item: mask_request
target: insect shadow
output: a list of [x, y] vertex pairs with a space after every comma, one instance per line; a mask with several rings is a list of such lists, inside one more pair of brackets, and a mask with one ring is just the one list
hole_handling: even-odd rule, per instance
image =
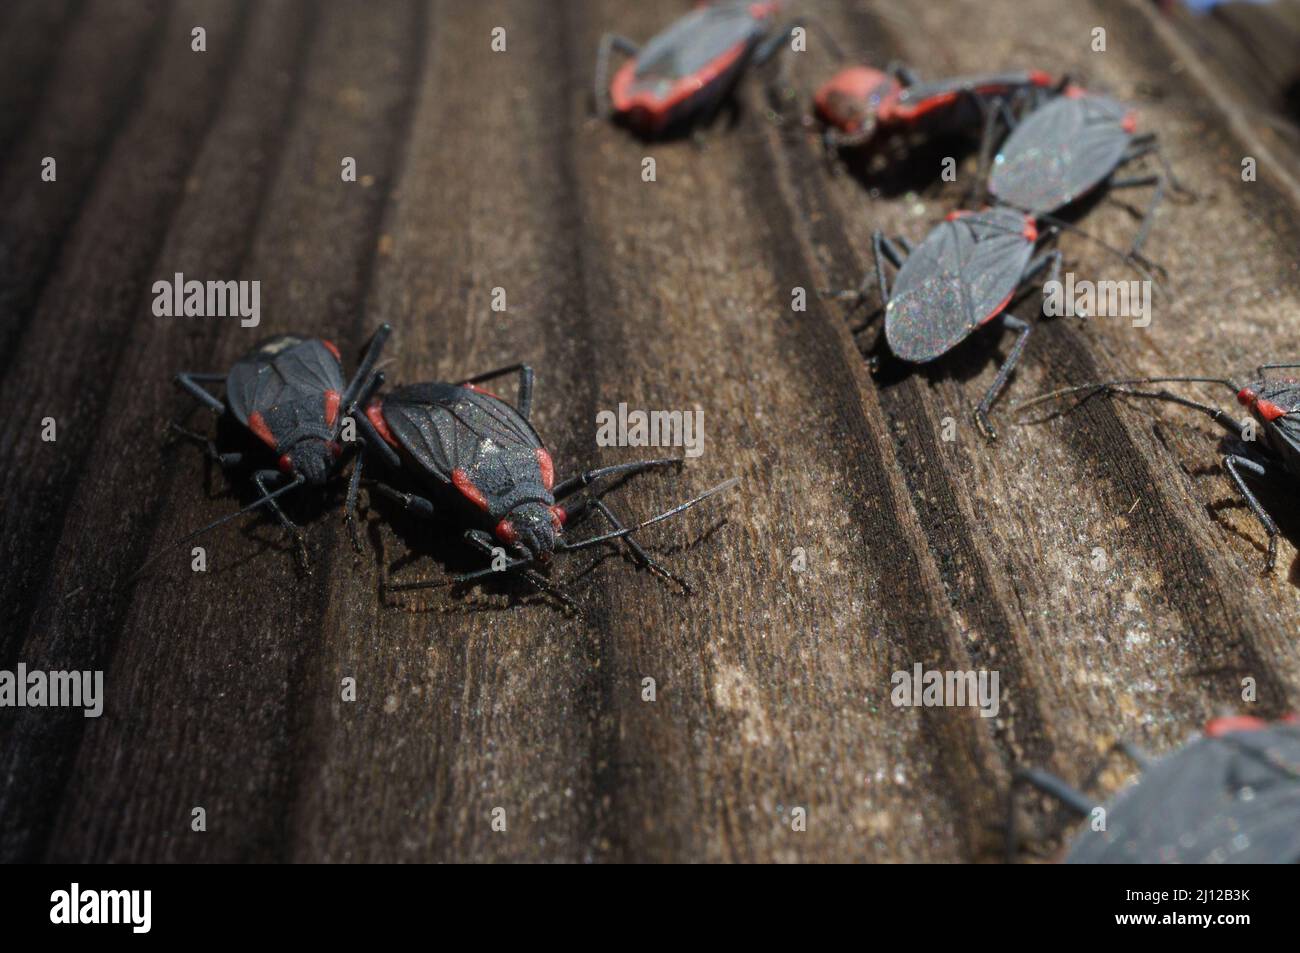
[[[1247, 475], [1256, 498], [1272, 518], [1283, 536], [1300, 551], [1300, 509], [1295, 506], [1294, 493], [1278, 481], [1263, 479], [1252, 479]], [[1205, 512], [1216, 523], [1263, 555], [1267, 554], [1267, 547], [1249, 531], [1249, 521], [1254, 521], [1248, 504], [1236, 495], [1205, 502]], [[1249, 446], [1226, 435], [1216, 444], [1219, 456], [1240, 453]], [[1213, 477], [1224, 478], [1222, 466], [1207, 465], [1188, 469], [1189, 475], [1195, 478]], [[1287, 573], [1287, 582], [1300, 589], [1300, 555], [1292, 561]], [[1234, 517], [1242, 517], [1246, 522], [1240, 522]]]
[[[210, 456], [200, 453], [203, 459], [202, 491], [205, 500], [210, 501], [235, 499], [241, 508], [250, 506], [264, 497], [251, 480], [239, 478], [241, 470], [226, 470]], [[269, 552], [293, 555], [297, 548], [297, 541], [274, 529], [274, 524], [264, 520], [253, 520], [239, 526], [239, 535], [254, 546], [251, 551], [208, 570], [214, 577], [234, 569]], [[299, 495], [285, 499], [281, 504], [284, 511], [299, 525], [312, 524], [341, 503], [345, 491], [338, 487], [331, 487], [324, 493]], [[242, 428], [223, 417], [216, 421], [213, 443], [218, 448], [238, 446], [243, 438]], [[193, 448], [193, 443], [169, 428], [163, 435], [159, 448], [160, 455], [170, 467], [173, 455]], [[310, 564], [296, 563], [304, 575], [311, 575]]]
[[[518, 604], [544, 603], [553, 596], [537, 589], [517, 573], [501, 572], [458, 585], [450, 582], [453, 576], [472, 573], [483, 568], [482, 554], [463, 544], [463, 524], [450, 515], [421, 520], [412, 519], [401, 504], [380, 493], [369, 493], [367, 507], [381, 518], [367, 521], [368, 534], [381, 563], [380, 596], [384, 602], [411, 612], [496, 612]], [[390, 589], [403, 569], [420, 563], [429, 558], [442, 567], [449, 581], [445, 586], [429, 587], [434, 591], [446, 591], [460, 598], [478, 586], [490, 595], [509, 599], [505, 606], [459, 598], [413, 602], [411, 593], [400, 594]], [[589, 586], [597, 569], [611, 559], [636, 566], [636, 560], [622, 549], [611, 545], [583, 555], [572, 555], [557, 586], [579, 592]], [[695, 537], [661, 546], [644, 546], [647, 551], [657, 556], [672, 556], [688, 552], [707, 542], [729, 522], [723, 515]], [[386, 523], [405, 550], [390, 561], [387, 557], [381, 523]], [[603, 500], [641, 475], [630, 474], [615, 479], [599, 494]]]
[[[969, 170], [970, 160], [977, 150], [979, 144], [971, 136], [958, 133], [926, 137], [901, 133], [883, 138], [878, 144], [846, 151], [836, 159], [839, 166], [866, 191], [887, 198], [896, 198], [913, 192], [930, 198], [947, 197], [965, 179], [975, 174]], [[954, 159], [957, 183], [948, 183], [942, 177], [947, 159]], [[961, 193], [970, 190], [961, 185]]]
[[[945, 380], [967, 383], [983, 375], [989, 366], [1002, 367], [1010, 351], [1010, 345], [1000, 340], [992, 344], [984, 337], [973, 335], [961, 342], [945, 356], [945, 361], [920, 364], [910, 363], [894, 356], [885, 339], [871, 332], [885, 306], [877, 294], [873, 307], [856, 309], [858, 320], [849, 322], [849, 329], [860, 352], [867, 361], [873, 381], [879, 388], [889, 388], [911, 377], [922, 376], [930, 386]], [[1006, 307], [1006, 312], [1013, 312], [1036, 324], [1044, 318], [1041, 289], [1026, 287], [1019, 290]]]
[[[1300, 366], [1294, 362], [1263, 364], [1255, 370], [1255, 379], [1243, 385], [1227, 378], [1196, 376], [1163, 376], [1097, 382], [1058, 389], [1018, 405], [1014, 411], [1021, 423], [1042, 423], [1074, 411], [1098, 396], [1161, 401], [1178, 404], [1205, 414], [1225, 431], [1217, 442], [1223, 468], [1182, 468], [1191, 476], [1225, 471], [1236, 487], [1242, 504], [1246, 505], [1268, 536], [1264, 573], [1273, 571], [1279, 535], [1294, 543], [1297, 537], [1296, 508], [1284, 502], [1284, 494], [1293, 497], [1297, 462], [1296, 422], [1300, 405], [1300, 383], [1293, 378], [1268, 378], [1266, 373]], [[1235, 392], [1239, 403], [1249, 408], [1251, 419], [1241, 421], [1224, 409], [1163, 389], [1158, 391], [1141, 389], [1149, 385], [1170, 383], [1218, 384]], [[1207, 514], [1222, 526], [1221, 513], [1228, 506], [1222, 502], [1207, 504]], [[1026, 416], [1028, 408], [1056, 402], [1048, 411]], [[1252, 547], [1259, 544], [1239, 530], [1228, 526], [1229, 531], [1250, 541]], [[1168, 444], [1157, 425], [1152, 432], [1167, 449]], [[1295, 586], [1298, 559], [1287, 576]], [[1257, 440], [1254, 427], [1259, 427]]]

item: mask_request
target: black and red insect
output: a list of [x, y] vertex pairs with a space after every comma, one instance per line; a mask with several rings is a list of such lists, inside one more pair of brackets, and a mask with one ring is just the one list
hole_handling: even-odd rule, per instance
[[[936, 226], [915, 250], [902, 238], [891, 241], [878, 231], [873, 236], [875, 275], [885, 312], [884, 340], [893, 354], [911, 363], [925, 363], [944, 355], [977, 328], [1000, 318], [1002, 327], [1017, 332], [1017, 339], [975, 412], [976, 423], [989, 439], [997, 436], [987, 414], [1022, 355], [1032, 326], [1006, 310], [1029, 281], [1037, 279], [1050, 264], [1049, 283], [1058, 280], [1062, 257], [1058, 250], [1035, 252], [1041, 243], [1070, 225], [1049, 215], [1056, 197], [1066, 204], [1109, 177], [1117, 165], [1156, 149], [1154, 139], [1132, 139], [1132, 122], [1115, 114], [1118, 104], [1096, 97], [1077, 95], [1070, 86], [1064, 95], [1031, 113], [999, 154], [998, 167], [1018, 170], [1001, 182], [1005, 191], [996, 195], [1002, 204], [978, 212], [958, 211]], [[1142, 271], [1137, 255], [1149, 227], [1150, 212], [1128, 254], [1103, 246]], [[870, 271], [857, 290], [835, 294], [863, 302], [871, 281]], [[1046, 191], [1031, 192], [1035, 164], [1042, 164]], [[885, 282], [885, 260], [899, 269], [892, 288]], [[1111, 179], [1112, 187], [1140, 184], [1148, 179], [1119, 180]], [[1158, 184], [1152, 210], [1164, 186]]]
[[1025, 106], [1032, 108], [1060, 86], [1054, 78], [1043, 71], [1025, 71], [963, 76], [923, 82], [907, 67], [892, 63], [884, 72], [862, 64], [844, 68], [822, 85], [814, 95], [814, 111], [824, 126], [823, 139], [828, 151], [861, 147], [881, 135], [904, 132], [944, 135], [970, 131], [996, 115], [1000, 105], [1014, 114]]
[[[1177, 376], [1140, 378], [1091, 383], [1057, 390], [1021, 404], [1017, 411], [1075, 394], [1085, 395], [1074, 406], [1098, 394], [1115, 394], [1168, 401], [1203, 412], [1236, 438], [1234, 450], [1222, 457], [1222, 463], [1234, 485], [1267, 534], [1268, 539], [1265, 571], [1272, 571], [1276, 561], [1278, 527], [1244, 479], [1242, 471], [1256, 478], [1300, 480], [1300, 382], [1293, 377], [1269, 378], [1267, 371], [1300, 367], [1300, 363], [1264, 364], [1255, 370], [1255, 379], [1241, 386], [1226, 378]], [[1254, 418], [1253, 425], [1235, 419], [1222, 409], [1184, 397], [1167, 390], [1149, 391], [1137, 389], [1145, 385], [1164, 383], [1206, 383], [1223, 385], [1231, 390]], [[1253, 439], [1256, 427], [1263, 435], [1263, 441]]]
[[[1152, 759], [1132, 745], [1121, 743], [1111, 750], [1125, 753], [1142, 769], [1139, 780], [1106, 802], [1104, 830], [1089, 825], [1074, 836], [1063, 859], [1068, 863], [1300, 863], [1300, 724], [1293, 715], [1272, 723], [1248, 716], [1234, 716], [1210, 721], [1201, 736], [1162, 758]], [[1008, 857], [1014, 859], [1018, 850], [1016, 790], [1026, 785], [1039, 789], [1080, 817], [1091, 817], [1099, 807], [1092, 798], [1056, 776], [1040, 769], [1019, 769], [1014, 780], [1008, 818]], [[1101, 773], [1100, 765], [1083, 784], [1087, 789]]]
[[[674, 22], [642, 46], [614, 32], [603, 35], [598, 49], [594, 80], [596, 111], [604, 117], [615, 117], [643, 136], [659, 138], [710, 122], [727, 100], [740, 77], [750, 65], [761, 65], [771, 58], [800, 20], [774, 30], [773, 22], [780, 9], [779, 2], [753, 2], [749, 0], [726, 0], [701, 6]], [[610, 61], [613, 51], [632, 57], [610, 77]]]
[[[1059, 275], [1061, 252], [1054, 250], [1034, 254], [1042, 239], [1034, 217], [1010, 209], [992, 208], [981, 212], [953, 212], [914, 248], [902, 237], [892, 241], [877, 231], [872, 238], [876, 271], [865, 276], [859, 289], [833, 293], [837, 296], [864, 301], [873, 276], [879, 287], [884, 313], [883, 339], [892, 354], [909, 363], [926, 363], [945, 355], [978, 328], [999, 321], [1001, 327], [1017, 333], [1016, 341], [974, 414], [978, 427], [990, 438], [997, 437], [987, 415], [1022, 354], [1032, 327], [1007, 310], [1020, 292], [1050, 266], [1051, 281]], [[898, 269], [891, 287], [885, 276], [886, 260]]]
[[[689, 589], [686, 583], [656, 562], [631, 536], [639, 529], [677, 514], [738, 482], [733, 479], [661, 515], [627, 528], [601, 498], [590, 494], [571, 504], [564, 501], [595, 481], [665, 467], [680, 467], [680, 459], [657, 459], [597, 468], [557, 482], [552, 458], [530, 421], [534, 373], [527, 365], [518, 364], [475, 376], [457, 384], [433, 382], [407, 385], [375, 397], [357, 418], [372, 456], [379, 456], [392, 472], [402, 474], [415, 485], [415, 492], [399, 490], [379, 481], [373, 486], [413, 515], [426, 519], [445, 511], [467, 526], [465, 542], [493, 559], [497, 548], [511, 554], [505, 564], [451, 578], [450, 583], [464, 583], [500, 572], [519, 572], [537, 587], [575, 608], [573, 600], [538, 571], [556, 551], [573, 551], [607, 541], [622, 540], [642, 566]], [[612, 528], [610, 533], [571, 544], [564, 539], [565, 530], [594, 510]], [[478, 386], [490, 379], [518, 373], [518, 403], [516, 407]], [[398, 589], [428, 588], [444, 582], [401, 584]]]
[[[1062, 95], [1029, 113], [1023, 122], [1009, 111], [1002, 111], [1005, 121], [1012, 131], [993, 158], [987, 186], [989, 194], [999, 203], [1041, 217], [1073, 203], [1104, 184], [1110, 190], [1147, 186], [1155, 186], [1130, 254], [1137, 255], [1146, 241], [1155, 211], [1164, 196], [1167, 185], [1185, 192], [1164, 160], [1155, 133], [1137, 133], [1137, 113], [1125, 104], [1069, 85]], [[1116, 171], [1146, 154], [1155, 156], [1162, 165], [1162, 172], [1118, 177]]]
[[[351, 379], [345, 381], [339, 349], [329, 340], [292, 334], [281, 335], [261, 341], [225, 374], [181, 372], [175, 383], [219, 416], [231, 421], [254, 437], [260, 445], [256, 450], [221, 453], [209, 438], [172, 424], [173, 429], [205, 446], [209, 457], [227, 469], [253, 463], [251, 478], [262, 495], [243, 511], [267, 505], [283, 527], [300, 539], [299, 530], [278, 504], [278, 498], [301, 485], [324, 486], [356, 448], [339, 438], [345, 410], [365, 396], [362, 385], [373, 378], [373, 370], [392, 328], [385, 323], [373, 334]], [[217, 398], [205, 385], [224, 384], [225, 402]], [[349, 516], [355, 497], [355, 481], [349, 495]]]

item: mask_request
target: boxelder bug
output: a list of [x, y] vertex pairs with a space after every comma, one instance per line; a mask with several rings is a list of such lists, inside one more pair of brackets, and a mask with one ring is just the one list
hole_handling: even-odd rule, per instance
[[[1075, 406], [1099, 392], [1170, 401], [1205, 413], [1241, 442], [1240, 450], [1223, 456], [1222, 462], [1236, 488], [1267, 533], [1268, 543], [1265, 570], [1272, 571], [1276, 561], [1278, 528], [1246, 483], [1239, 471], [1244, 470], [1258, 477], [1278, 477], [1283, 471], [1293, 479], [1300, 478], [1300, 382], [1293, 378], [1267, 379], [1265, 373], [1270, 370], [1300, 367], [1300, 363], [1264, 364], [1256, 369], [1256, 379], [1242, 387], [1225, 378], [1199, 377], [1154, 377], [1091, 383], [1054, 391], [1019, 405], [1017, 411], [1073, 394], [1087, 392]], [[1238, 400], [1255, 417], [1265, 436], [1264, 444], [1248, 439], [1247, 424], [1233, 419], [1221, 409], [1186, 398], [1166, 390], [1148, 391], [1133, 389], [1138, 386], [1159, 383], [1220, 383], [1235, 392]]]
[[[1061, 253], [1055, 250], [1033, 255], [1040, 238], [1034, 217], [1010, 209], [994, 208], [979, 212], [952, 212], [914, 250], [904, 238], [893, 242], [878, 231], [873, 237], [876, 280], [879, 284], [885, 315], [883, 336], [892, 354], [911, 363], [926, 363], [947, 353], [979, 327], [1001, 317], [1003, 327], [1017, 332], [1017, 340], [974, 414], [978, 427], [991, 439], [997, 437], [987, 414], [1020, 358], [1030, 332], [1030, 325], [1006, 311], [1020, 289], [1050, 265], [1052, 280], [1060, 273]], [[831, 293], [836, 297], [849, 297], [863, 301], [872, 276], [869, 271], [858, 290]], [[898, 269], [892, 289], [886, 280], [884, 263], [886, 259]]]
[[[1064, 859], [1070, 863], [1205, 863], [1209, 862], [1300, 863], [1300, 725], [1293, 715], [1271, 724], [1253, 717], [1239, 716], [1211, 720], [1203, 735], [1164, 757], [1153, 760], [1132, 746], [1122, 743], [1113, 748], [1129, 755], [1143, 771], [1138, 782], [1112, 798], [1105, 807], [1105, 830], [1085, 829], [1075, 836]], [[1091, 799], [1056, 776], [1037, 769], [1020, 769], [1014, 778], [1008, 818], [1008, 856], [1013, 860], [1016, 852], [1017, 788], [1026, 784], [1040, 789], [1082, 817], [1089, 817], [1097, 807]], [[1097, 768], [1084, 786], [1089, 786], [1101, 772]]]
[[[473, 377], [459, 384], [423, 383], [408, 385], [376, 397], [355, 419], [366, 434], [366, 448], [396, 472], [404, 473], [418, 485], [419, 493], [403, 492], [377, 481], [373, 486], [415, 516], [432, 519], [436, 507], [447, 510], [472, 527], [463, 534], [469, 544], [495, 560], [497, 546], [514, 554], [504, 565], [453, 577], [448, 583], [461, 584], [502, 571], [519, 571], [535, 586], [576, 609], [576, 603], [533, 567], [547, 563], [554, 551], [571, 552], [603, 542], [623, 539], [641, 565], [689, 590], [689, 585], [655, 562], [630, 535], [640, 529], [681, 512], [739, 482], [735, 477], [695, 498], [628, 529], [602, 500], [593, 495], [567, 506], [560, 502], [598, 479], [680, 464], [680, 460], [658, 459], [598, 468], [556, 483], [552, 458], [529, 421], [534, 375], [530, 366], [517, 364]], [[574, 543], [563, 540], [564, 529], [594, 510], [613, 528], [613, 532]], [[484, 381], [514, 373], [519, 375], [517, 408], [478, 386]], [[398, 584], [395, 589], [431, 588], [445, 582]]]
[[[801, 21], [794, 21], [772, 33], [771, 24], [781, 4], [748, 0], [730, 0], [701, 6], [673, 23], [641, 47], [618, 34], [606, 33], [599, 43], [595, 72], [595, 106], [601, 117], [615, 116], [642, 135], [654, 137], [671, 134], [697, 124], [707, 124], [720, 109], [749, 63], [763, 65]], [[633, 58], [609, 78], [610, 58], [614, 50]]]
[[[349, 408], [365, 395], [362, 384], [372, 379], [374, 367], [392, 328], [385, 323], [375, 331], [351, 380], [345, 382], [338, 348], [331, 341], [288, 334], [263, 340], [224, 375], [181, 372], [175, 383], [221, 417], [231, 418], [264, 445], [263, 453], [276, 457], [276, 467], [257, 467], [251, 477], [262, 495], [251, 505], [185, 537], [182, 543], [236, 516], [261, 506], [269, 506], [283, 527], [295, 536], [302, 554], [302, 539], [298, 527], [287, 517], [277, 502], [279, 497], [302, 485], [323, 486], [350, 453], [339, 440], [344, 408]], [[245, 463], [244, 452], [219, 453], [211, 439], [173, 424], [171, 428], [205, 446], [209, 457], [226, 469]], [[203, 384], [225, 383], [226, 402], [217, 399]], [[349, 493], [347, 513], [350, 519], [355, 497], [355, 479]], [[270, 485], [285, 484], [272, 491]]]
[[922, 83], [908, 67], [893, 63], [883, 72], [867, 66], [846, 67], [821, 86], [814, 96], [815, 113], [825, 126], [823, 140], [828, 153], [840, 148], [861, 147], [880, 133], [918, 131], [936, 134], [960, 132], [993, 114], [994, 103], [1015, 105], [1028, 96], [1035, 103], [1058, 83], [1041, 70], [957, 77]]
[[[1033, 111], [1021, 122], [1004, 109], [1003, 116], [1013, 131], [995, 156], [987, 190], [999, 203], [1040, 216], [1066, 206], [1106, 182], [1110, 190], [1149, 185], [1156, 186], [1130, 254], [1137, 255], [1147, 238], [1153, 213], [1163, 197], [1167, 180], [1177, 191], [1184, 191], [1162, 156], [1154, 133], [1136, 134], [1137, 114], [1123, 103], [1070, 86], [1061, 96]], [[1146, 154], [1154, 154], [1162, 164], [1163, 174], [1115, 178], [1116, 169]]]

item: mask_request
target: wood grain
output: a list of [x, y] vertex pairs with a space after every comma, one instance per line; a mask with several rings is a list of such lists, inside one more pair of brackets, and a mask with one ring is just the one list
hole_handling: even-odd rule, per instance
[[[940, 182], [941, 142], [891, 172], [830, 175], [812, 134], [771, 120], [760, 76], [741, 84], [738, 112], [694, 142], [646, 143], [587, 115], [594, 47], [605, 29], [645, 39], [688, 5], [680, 2], [186, 0], [173, 4], [19, 4], [0, 51], [29, 28], [44, 39], [1, 63], [4, 92], [0, 293], [0, 519], [0, 667], [104, 669], [104, 717], [52, 709], [0, 709], [0, 856], [6, 860], [179, 861], [941, 861], [993, 859], [1009, 771], [1030, 762], [1078, 781], [1116, 736], [1168, 750], [1220, 709], [1241, 709], [1242, 678], [1254, 678], [1262, 717], [1295, 707], [1300, 693], [1300, 520], [1286, 486], [1263, 495], [1284, 533], [1277, 573], [1262, 577], [1263, 535], [1217, 465], [1221, 444], [1211, 424], [1169, 408], [1094, 401], [1068, 418], [1018, 427], [1010, 404], [1066, 383], [1145, 373], [1230, 373], [1300, 353], [1297, 211], [1291, 189], [1266, 166], [1244, 184], [1239, 162], [1254, 146], [1198, 83], [1146, 9], [1128, 0], [1015, 3], [806, 2], [849, 51], [870, 63], [902, 58], [929, 76], [1024, 65], [1070, 73], [1133, 103], [1197, 198], [1161, 208], [1148, 252], [1168, 269], [1168, 295], [1144, 330], [1118, 319], [1042, 321], [985, 442], [970, 417], [1011, 340], [987, 329], [932, 367], [868, 370], [844, 309], [815, 292], [859, 282], [876, 228], [917, 238], [961, 199], [974, 165], [966, 151], [957, 183]], [[386, 593], [385, 581], [431, 579], [477, 566], [446, 525], [416, 526], [377, 499], [364, 508], [363, 551], [354, 554], [340, 516], [342, 487], [291, 507], [307, 527], [312, 572], [303, 573], [275, 525], [254, 519], [224, 525], [205, 539], [210, 571], [198, 575], [171, 541], [254, 498], [163, 431], [188, 408], [169, 383], [176, 370], [223, 370], [259, 337], [291, 330], [328, 336], [351, 356], [381, 320], [396, 327], [386, 370], [391, 383], [458, 378], [521, 360], [537, 369], [534, 418], [563, 475], [648, 454], [595, 444], [595, 414], [618, 406], [704, 411], [705, 451], [676, 474], [642, 474], [606, 497], [624, 517], [640, 519], [735, 474], [743, 483], [726, 497], [644, 532], [644, 543], [696, 585], [689, 597], [619, 557], [558, 560], [552, 570], [586, 607], [579, 619], [521, 587]], [[174, 273], [261, 281], [263, 325], [152, 316], [150, 284]], [[916, 665], [999, 671], [1002, 706], [994, 719], [967, 708], [895, 709], [890, 674]], [[1096, 201], [1078, 225], [1114, 246], [1132, 240], [1138, 195]], [[1133, 273], [1079, 235], [1060, 242], [1078, 277], [1129, 279]], [[835, 66], [815, 42], [792, 71], [805, 92]], [[39, 182], [40, 157], [59, 156], [58, 183]], [[189, 51], [192, 25], [207, 27], [208, 53]], [[342, 157], [356, 157], [360, 182], [340, 182]], [[1095, 25], [1108, 29], [1106, 54], [1089, 49]], [[57, 442], [39, 439], [44, 416], [58, 420]], [[193, 807], [206, 809], [207, 832], [190, 831]], [[493, 28], [506, 28], [507, 51], [490, 51]]]

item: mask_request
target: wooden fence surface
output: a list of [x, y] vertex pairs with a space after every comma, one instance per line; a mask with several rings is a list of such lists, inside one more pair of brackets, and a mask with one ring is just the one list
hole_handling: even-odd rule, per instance
[[[1300, 201], [1292, 152], [1259, 148], [1249, 125], [1229, 123], [1212, 63], [1189, 62], [1185, 35], [1138, 0], [807, 2], [849, 52], [874, 64], [901, 57], [929, 77], [1029, 65], [1076, 76], [1134, 104], [1197, 199], [1162, 206], [1147, 251], [1169, 271], [1149, 328], [1116, 318], [1042, 321], [995, 419], [1001, 438], [986, 443], [970, 418], [1012, 339], [986, 330], [931, 367], [867, 369], [842, 308], [815, 291], [858, 283], [877, 228], [917, 238], [961, 200], [973, 156], [952, 185], [940, 181], [941, 147], [887, 173], [829, 175], [814, 136], [770, 121], [761, 76], [741, 83], [738, 113], [694, 142], [646, 143], [587, 115], [594, 50], [605, 29], [644, 40], [690, 5], [677, 0], [305, 2], [16, 0], [0, 33], [0, 445], [0, 669], [104, 670], [104, 711], [0, 708], [0, 859], [180, 861], [676, 860], [994, 860], [1008, 776], [1015, 764], [1045, 765], [1075, 782], [1117, 736], [1167, 751], [1222, 709], [1275, 716], [1300, 702], [1300, 514], [1292, 487], [1260, 488], [1283, 533], [1277, 572], [1261, 576], [1265, 537], [1219, 467], [1223, 444], [1213, 423], [1178, 409], [1095, 400], [1067, 418], [1017, 427], [1010, 405], [1047, 389], [1104, 377], [1165, 373], [1239, 374], [1261, 362], [1300, 357]], [[622, 558], [558, 560], [551, 570], [587, 608], [578, 619], [520, 588], [385, 595], [384, 580], [434, 578], [477, 561], [377, 502], [365, 508], [364, 551], [355, 555], [340, 515], [341, 491], [291, 507], [307, 526], [310, 575], [266, 519], [228, 523], [205, 538], [208, 572], [191, 572], [189, 550], [165, 545], [253, 498], [164, 429], [190, 407], [170, 383], [176, 370], [223, 370], [262, 336], [294, 330], [337, 339], [347, 362], [379, 321], [394, 324], [389, 381], [452, 380], [522, 359], [537, 369], [534, 419], [563, 475], [655, 452], [596, 446], [596, 413], [618, 407], [703, 410], [705, 447], [678, 475], [640, 475], [607, 497], [627, 517], [642, 518], [735, 474], [741, 486], [642, 537], [697, 588], [687, 597]], [[153, 316], [151, 285], [174, 275], [260, 280], [262, 322]], [[891, 673], [925, 669], [998, 671], [1000, 710], [894, 707]], [[1131, 240], [1145, 192], [1100, 199], [1078, 223], [1117, 246]], [[1128, 280], [1136, 275], [1077, 234], [1063, 236], [1067, 267], [1081, 278]], [[792, 76], [805, 93], [834, 67], [813, 35]], [[358, 182], [341, 182], [342, 157], [356, 157]], [[57, 182], [40, 181], [44, 156], [57, 158]], [[1102, 792], [1129, 779], [1120, 766], [1102, 777]], [[206, 53], [191, 51], [193, 27], [206, 28]], [[1242, 181], [1244, 156], [1257, 158], [1258, 180]], [[491, 52], [493, 28], [506, 28], [507, 51]], [[809, 291], [806, 311], [791, 310], [793, 288]], [[1106, 28], [1106, 52], [1091, 50], [1094, 27]]]

